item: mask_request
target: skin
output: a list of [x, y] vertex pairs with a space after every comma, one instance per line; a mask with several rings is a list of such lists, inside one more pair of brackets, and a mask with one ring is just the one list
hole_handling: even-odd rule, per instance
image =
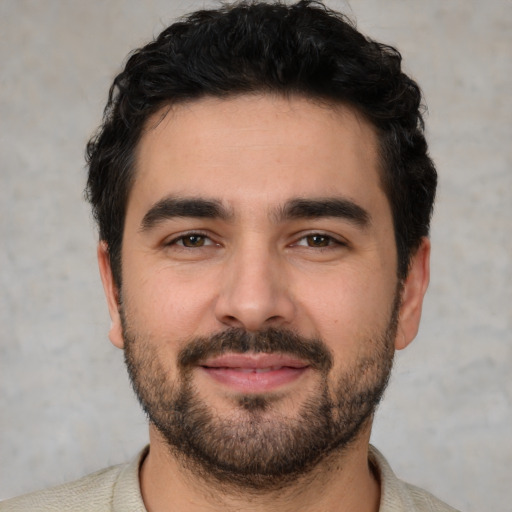
[[[371, 348], [365, 341], [386, 329], [397, 288], [397, 258], [390, 207], [380, 183], [376, 136], [370, 124], [348, 107], [321, 104], [299, 97], [286, 98], [264, 95], [221, 99], [208, 98], [167, 109], [150, 119], [138, 147], [135, 182], [128, 201], [122, 251], [122, 297], [124, 312], [132, 327], [151, 341], [171, 379], [177, 372], [177, 354], [191, 337], [204, 336], [235, 326], [254, 332], [270, 327], [285, 327], [308, 337], [320, 337], [334, 355], [329, 381], [350, 370]], [[173, 457], [156, 429], [150, 425], [150, 452], [141, 469], [141, 490], [148, 511], [279, 510], [378, 511], [380, 488], [368, 465], [368, 445], [371, 427], [369, 423], [347, 450], [331, 455], [296, 486], [277, 493], [243, 495], [199, 481]], [[429, 241], [425, 238], [411, 261], [409, 274], [403, 285], [395, 347], [402, 350], [417, 334], [423, 297], [429, 281]], [[295, 199], [334, 198], [352, 202], [367, 213], [368, 222], [362, 224], [344, 217], [290, 218], [278, 214], [287, 203]], [[224, 218], [170, 217], [144, 227], [143, 219], [155, 204], [168, 197], [214, 199], [230, 214]], [[265, 414], [295, 417], [301, 405], [318, 385], [318, 375], [311, 370], [263, 391], [278, 396]], [[235, 399], [240, 389], [197, 369], [191, 376], [199, 396], [220, 416], [236, 421]], [[98, 260], [112, 322], [109, 338], [116, 347], [124, 348], [118, 291], [113, 279], [105, 243], [99, 243]], [[182, 238], [194, 233], [201, 238]]]

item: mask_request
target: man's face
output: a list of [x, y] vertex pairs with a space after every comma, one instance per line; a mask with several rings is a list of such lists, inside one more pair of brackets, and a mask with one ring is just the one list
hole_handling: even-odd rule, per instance
[[[303, 470], [317, 462], [323, 453], [339, 448], [369, 432], [372, 412], [385, 386], [392, 360], [397, 329], [401, 329], [399, 286], [396, 273], [397, 259], [390, 207], [379, 181], [376, 136], [367, 122], [348, 108], [324, 106], [304, 99], [267, 96], [242, 96], [222, 100], [209, 98], [177, 106], [152, 117], [140, 142], [136, 157], [136, 178], [128, 200], [123, 242], [121, 308], [117, 307], [115, 290], [103, 255], [102, 269], [113, 320], [111, 339], [117, 346], [124, 346], [132, 380], [150, 419], [170, 445], [211, 470], [216, 465], [229, 473], [275, 474]], [[296, 461], [295, 470], [282, 461]], [[410, 327], [400, 336], [410, 338]]]

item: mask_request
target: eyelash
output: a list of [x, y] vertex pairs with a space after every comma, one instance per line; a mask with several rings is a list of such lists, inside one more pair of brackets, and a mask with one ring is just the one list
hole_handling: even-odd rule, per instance
[[[304, 235], [298, 239], [298, 241], [291, 245], [296, 246], [306, 246], [310, 248], [322, 249], [325, 250], [339, 246], [348, 246], [345, 242], [325, 233], [319, 232], [315, 232]], [[326, 245], [309, 245], [309, 240], [314, 238], [319, 238], [326, 242]], [[303, 241], [307, 241], [305, 245], [298, 243]]]
[[204, 240], [208, 240], [212, 243], [206, 245], [211, 246], [218, 245], [205, 233], [195, 231], [183, 234], [165, 243], [166, 246], [179, 246], [184, 249], [204, 248], [205, 244], [194, 247], [195, 246], [186, 246], [184, 242], [186, 239], [199, 238]]
[[[313, 233], [306, 234], [297, 239], [294, 243], [290, 244], [291, 247], [304, 247], [327, 250], [338, 246], [347, 246], [348, 244], [330, 235], [320, 232], [315, 232]], [[187, 249], [193, 249], [219, 245], [212, 240], [210, 236], [205, 233], [197, 231], [185, 233], [165, 243], [166, 246], [178, 246]], [[203, 240], [203, 244], [195, 246], [193, 245], [185, 245], [185, 240], [193, 238], [198, 238]], [[319, 246], [309, 245], [308, 239], [319, 238], [325, 241], [327, 245], [317, 245]], [[212, 242], [205, 245], [204, 241]], [[307, 243], [302, 244], [303, 240]]]

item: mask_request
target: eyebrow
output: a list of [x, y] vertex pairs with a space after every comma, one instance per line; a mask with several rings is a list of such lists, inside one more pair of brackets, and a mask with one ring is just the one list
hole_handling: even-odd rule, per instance
[[[309, 199], [299, 198], [288, 201], [284, 206], [279, 208], [273, 216], [276, 222], [282, 222], [288, 220], [330, 218], [342, 218], [360, 227], [365, 228], [370, 224], [371, 217], [366, 210], [349, 199], [335, 197], [337, 198], [325, 198]], [[234, 215], [218, 200], [200, 198], [186, 198], [166, 197], [154, 204], [143, 217], [140, 228], [141, 231], [149, 231], [161, 222], [175, 218], [203, 218], [228, 220]]]
[[345, 198], [330, 197], [326, 198], [308, 199], [301, 198], [290, 200], [277, 212], [277, 220], [296, 219], [314, 219], [331, 217], [344, 219], [362, 228], [368, 227], [371, 221], [371, 217], [367, 210], [358, 205], [354, 202]]
[[154, 204], [143, 217], [140, 228], [141, 231], [147, 231], [164, 221], [179, 217], [184, 218], [217, 218], [225, 220], [233, 215], [219, 201], [200, 198], [186, 198], [166, 197]]

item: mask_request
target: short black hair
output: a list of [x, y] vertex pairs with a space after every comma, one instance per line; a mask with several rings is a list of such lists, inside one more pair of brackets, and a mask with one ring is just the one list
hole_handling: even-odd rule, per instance
[[424, 133], [422, 97], [419, 86], [401, 70], [401, 55], [395, 48], [374, 41], [362, 35], [347, 17], [328, 8], [318, 1], [303, 0], [291, 5], [279, 2], [241, 1], [215, 9], [194, 12], [169, 26], [152, 42], [133, 52], [111, 86], [102, 124], [98, 132], [88, 143], [86, 154], [89, 170], [86, 194], [99, 227], [99, 237], [106, 242], [116, 285], [121, 286], [121, 248], [127, 201], [134, 179], [134, 154], [143, 129], [149, 117], [163, 107], [208, 96], [221, 98], [242, 94], [263, 92], [303, 96], [349, 106], [355, 109], [372, 124], [378, 137], [382, 184], [392, 210], [398, 258], [397, 274], [402, 280], [407, 275], [410, 259], [428, 233], [437, 183], [437, 173], [429, 155]]

